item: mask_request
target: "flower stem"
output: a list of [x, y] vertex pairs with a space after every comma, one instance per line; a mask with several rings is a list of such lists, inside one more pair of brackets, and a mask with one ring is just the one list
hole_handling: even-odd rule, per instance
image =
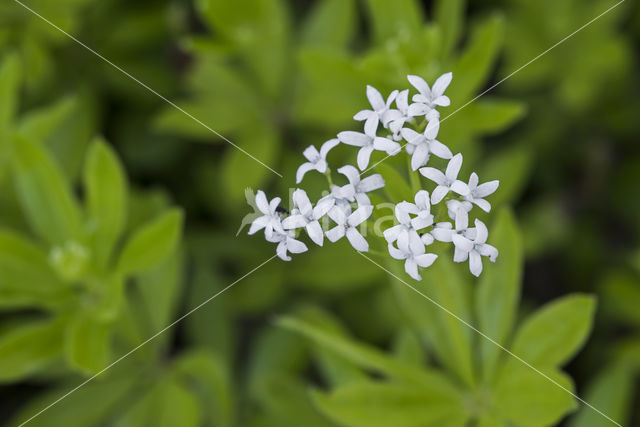
[[331, 175], [331, 169], [329, 168], [328, 167], [324, 174], [327, 179], [330, 189], [333, 185], [333, 183]]

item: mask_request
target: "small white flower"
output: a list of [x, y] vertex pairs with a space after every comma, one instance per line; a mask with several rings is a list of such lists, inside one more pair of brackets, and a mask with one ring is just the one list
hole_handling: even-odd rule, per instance
[[274, 243], [278, 243], [276, 251], [278, 257], [285, 261], [290, 261], [291, 257], [287, 255], [287, 252], [296, 254], [304, 252], [308, 250], [307, 246], [302, 242], [295, 239], [295, 233], [292, 231], [286, 231], [282, 233], [278, 232], [273, 233], [271, 236], [267, 237], [267, 240]]
[[428, 162], [431, 153], [443, 159], [451, 159], [453, 155], [447, 146], [436, 140], [440, 125], [438, 120], [433, 120], [428, 123], [423, 135], [410, 128], [403, 128], [400, 133], [407, 142], [405, 147], [408, 153], [412, 155], [411, 166], [414, 171], [423, 166]]
[[456, 216], [456, 212], [461, 209], [468, 213], [472, 210], [472, 204], [465, 200], [461, 200], [454, 199], [446, 201], [446, 205], [448, 210], [448, 214], [451, 219], [455, 220]]
[[296, 208], [292, 210], [292, 214], [281, 222], [284, 229], [294, 229], [304, 227], [308, 235], [317, 245], [322, 246], [323, 244], [324, 233], [320, 224], [319, 220], [333, 207], [334, 203], [331, 199], [320, 200], [315, 207], [312, 205], [305, 191], [301, 189], [296, 189], [293, 194], [292, 199]]
[[373, 212], [373, 206], [361, 206], [352, 213], [337, 206], [336, 206], [329, 211], [328, 215], [337, 225], [325, 233], [327, 238], [333, 243], [340, 239], [345, 235], [353, 247], [360, 252], [367, 252], [369, 247], [368, 243], [358, 230], [357, 226], [367, 220]]
[[406, 122], [411, 120], [413, 116], [410, 116], [408, 111], [409, 107], [408, 100], [409, 90], [407, 89], [398, 93], [395, 100], [396, 109], [389, 110], [386, 114], [386, 119], [389, 123], [389, 129], [391, 130], [394, 140], [399, 141], [401, 138], [401, 130]]
[[435, 182], [437, 186], [431, 194], [431, 204], [438, 204], [449, 192], [451, 190], [451, 186], [456, 182], [458, 174], [462, 165], [463, 160], [462, 155], [458, 153], [450, 159], [444, 174], [439, 170], [431, 167], [424, 167], [419, 169], [420, 173], [427, 178]]
[[487, 213], [491, 210], [491, 204], [483, 198], [495, 193], [499, 185], [499, 180], [494, 180], [478, 185], [479, 179], [478, 175], [474, 172], [470, 175], [468, 184], [458, 180], [451, 185], [451, 190], [463, 196], [466, 202], [475, 204]]
[[398, 143], [387, 138], [376, 136], [375, 122], [366, 121], [364, 128], [364, 133], [352, 131], [343, 131], [338, 134], [338, 139], [342, 142], [349, 145], [361, 147], [358, 153], [357, 158], [358, 167], [362, 170], [367, 168], [371, 154], [375, 150], [385, 151], [388, 155], [394, 155], [400, 152], [401, 147]]
[[430, 253], [425, 253], [425, 246], [418, 240], [412, 239], [408, 233], [403, 233], [397, 239], [398, 248], [394, 247], [392, 243], [388, 244], [388, 249], [391, 256], [396, 259], [405, 260], [405, 270], [413, 279], [418, 280], [422, 279], [418, 272], [418, 267], [422, 267], [425, 268], [431, 266], [438, 256]]
[[452, 79], [452, 72], [441, 75], [437, 80], [431, 89], [425, 80], [418, 76], [412, 75], [407, 76], [410, 83], [418, 90], [419, 94], [414, 95], [412, 99], [415, 103], [410, 105], [408, 111], [410, 116], [420, 116], [424, 115], [429, 121], [439, 118], [439, 114], [436, 109], [439, 105], [445, 107], [450, 105], [450, 99], [443, 93], [449, 85]]
[[[444, 222], [436, 223], [433, 230], [431, 232], [432, 236], [437, 240], [441, 242], [453, 242], [453, 235], [461, 235], [468, 238], [472, 238], [475, 237], [475, 229], [468, 227], [468, 212], [463, 209], [459, 209], [453, 216], [455, 223], [455, 228], [452, 229], [452, 224], [448, 222]], [[460, 255], [456, 253], [455, 258]]]
[[460, 253], [459, 257], [454, 257], [454, 262], [465, 262], [468, 258], [470, 272], [477, 277], [480, 275], [483, 269], [481, 257], [488, 256], [491, 262], [495, 262], [498, 255], [498, 250], [494, 247], [486, 243], [488, 236], [488, 230], [484, 223], [476, 218], [475, 223], [475, 232], [473, 237], [466, 237], [461, 234], [453, 234], [453, 241], [456, 247], [456, 252]]
[[335, 138], [325, 142], [321, 147], [319, 152], [313, 145], [306, 148], [303, 152], [304, 157], [310, 162], [303, 163], [298, 169], [296, 173], [296, 183], [300, 183], [307, 172], [311, 170], [316, 170], [321, 173], [325, 173], [328, 166], [326, 160], [326, 156], [331, 149], [338, 145], [340, 141]]
[[411, 214], [416, 215], [418, 214], [419, 210], [417, 206], [411, 203], [403, 201], [395, 205], [395, 216], [399, 223], [383, 231], [383, 235], [385, 239], [389, 244], [399, 239], [400, 235], [409, 235], [410, 241], [420, 241], [420, 236], [417, 231], [417, 229], [412, 224]]
[[[429, 192], [425, 190], [419, 190], [415, 196], [415, 205], [418, 209], [417, 216], [411, 220], [412, 225], [417, 231], [433, 225], [434, 216], [431, 213], [431, 209]], [[434, 239], [430, 233], [425, 233], [421, 235], [422, 242], [426, 245], [430, 245]]]
[[281, 200], [278, 196], [269, 202], [268, 203], [265, 193], [261, 190], [259, 190], [256, 195], [255, 200], [257, 208], [264, 215], [255, 219], [252, 223], [248, 234], [251, 235], [264, 228], [266, 239], [270, 238], [274, 231], [281, 233], [285, 233], [281, 223], [281, 218], [277, 209]]
[[361, 179], [360, 174], [356, 168], [350, 165], [346, 165], [336, 170], [340, 173], [346, 176], [349, 182], [345, 187], [350, 186], [353, 190], [344, 187], [342, 191], [346, 198], [351, 201], [356, 200], [359, 206], [371, 204], [370, 200], [366, 193], [385, 187], [385, 182], [380, 174], [375, 174]]
[[365, 126], [368, 126], [376, 130], [380, 121], [386, 127], [389, 119], [386, 117], [386, 113], [390, 110], [391, 105], [399, 91], [395, 90], [389, 95], [386, 102], [385, 102], [380, 92], [375, 88], [373, 86], [367, 85], [366, 94], [372, 108], [372, 110], [362, 110], [354, 115], [354, 119], [358, 121], [366, 120]]

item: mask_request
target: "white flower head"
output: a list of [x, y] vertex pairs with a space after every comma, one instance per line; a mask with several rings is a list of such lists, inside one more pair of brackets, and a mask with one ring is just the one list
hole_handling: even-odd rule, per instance
[[372, 108], [372, 110], [363, 110], [355, 114], [353, 118], [358, 121], [366, 120], [365, 125], [376, 130], [380, 121], [386, 127], [388, 124], [389, 119], [387, 114], [390, 110], [390, 106], [395, 99], [399, 91], [394, 90], [389, 96], [385, 102], [380, 92], [375, 88], [373, 86], [367, 85], [366, 94]]
[[494, 180], [478, 185], [479, 179], [478, 175], [474, 172], [470, 175], [468, 184], [458, 180], [451, 186], [451, 190], [463, 196], [465, 201], [476, 205], [486, 212], [491, 211], [491, 204], [483, 198], [495, 193], [499, 185], [499, 180]]
[[314, 207], [311, 203], [305, 191], [301, 189], [296, 189], [292, 196], [295, 208], [292, 210], [291, 215], [282, 221], [282, 225], [284, 229], [295, 229], [304, 227], [308, 235], [317, 245], [322, 246], [323, 244], [324, 233], [320, 224], [319, 220], [326, 215], [329, 210], [333, 207], [334, 203], [332, 199], [321, 199]]
[[405, 260], [405, 270], [413, 279], [418, 280], [422, 279], [418, 272], [418, 267], [422, 267], [425, 268], [431, 266], [438, 256], [430, 253], [425, 253], [425, 247], [419, 239], [417, 240], [407, 233], [403, 233], [397, 238], [398, 249], [391, 242], [388, 246], [388, 249], [391, 256], [396, 259]]
[[494, 247], [486, 243], [488, 236], [488, 230], [484, 223], [476, 218], [474, 233], [466, 237], [462, 234], [456, 234], [452, 235], [454, 244], [459, 255], [453, 258], [455, 262], [465, 262], [468, 258], [470, 272], [477, 277], [480, 275], [483, 269], [481, 257], [488, 256], [491, 262], [495, 262], [498, 255], [498, 250]]
[[408, 113], [412, 116], [425, 116], [430, 121], [439, 118], [439, 114], [436, 109], [439, 106], [445, 107], [450, 105], [450, 99], [443, 94], [449, 85], [452, 79], [452, 72], [441, 75], [437, 80], [431, 89], [425, 80], [418, 76], [412, 75], [407, 75], [408, 81], [420, 92], [412, 97], [414, 104], [409, 105]]
[[349, 182], [345, 187], [351, 186], [347, 188], [343, 188], [343, 194], [352, 198], [346, 197], [351, 201], [356, 200], [359, 206], [366, 205], [371, 205], [370, 200], [366, 193], [385, 187], [385, 182], [380, 174], [374, 174], [362, 179], [357, 169], [350, 165], [346, 165], [338, 169], [338, 172], [346, 176]]
[[374, 150], [384, 151], [389, 155], [394, 155], [399, 153], [401, 149], [400, 145], [396, 142], [388, 138], [376, 136], [375, 122], [365, 121], [364, 133], [352, 131], [343, 131], [338, 134], [338, 139], [343, 143], [354, 146], [361, 147], [358, 153], [357, 158], [358, 167], [362, 170], [366, 169], [369, 163], [370, 157]]
[[259, 190], [256, 195], [255, 200], [257, 208], [263, 215], [257, 218], [252, 222], [248, 234], [251, 235], [264, 228], [265, 230], [265, 236], [268, 240], [273, 235], [274, 231], [280, 233], [284, 233], [284, 230], [281, 224], [281, 217], [278, 208], [281, 198], [277, 197], [268, 202], [265, 193], [261, 190]]
[[443, 159], [451, 159], [453, 155], [448, 147], [435, 139], [438, 133], [440, 125], [439, 120], [433, 120], [428, 123], [423, 135], [410, 128], [405, 128], [401, 129], [402, 136], [407, 142], [405, 147], [408, 153], [412, 155], [411, 166], [414, 171], [423, 166], [428, 162], [431, 153]]
[[327, 238], [332, 242], [335, 242], [346, 235], [347, 238], [353, 247], [360, 252], [367, 252], [369, 247], [368, 243], [358, 230], [357, 226], [367, 220], [373, 212], [373, 206], [361, 206], [351, 214], [350, 209], [346, 210], [338, 206], [336, 206], [329, 211], [328, 215], [337, 225], [325, 233]]
[[321, 173], [325, 173], [328, 166], [326, 160], [326, 156], [331, 149], [338, 145], [340, 141], [335, 138], [325, 142], [321, 147], [319, 152], [313, 145], [306, 148], [303, 152], [304, 157], [309, 161], [304, 163], [298, 168], [296, 175], [296, 183], [300, 183], [307, 172], [311, 170], [316, 170]]
[[302, 242], [295, 239], [295, 232], [291, 231], [278, 232], [274, 232], [271, 236], [267, 237], [267, 240], [274, 243], [278, 243], [276, 251], [278, 257], [285, 261], [290, 261], [291, 257], [287, 254], [288, 252], [296, 254], [304, 252], [308, 250], [307, 246]]
[[435, 182], [437, 186], [431, 194], [431, 204], [438, 204], [449, 192], [451, 190], [451, 186], [455, 183], [463, 161], [462, 155], [459, 153], [452, 157], [447, 166], [445, 173], [443, 173], [439, 170], [431, 167], [424, 167], [419, 169], [420, 173], [427, 178]]
[[417, 206], [406, 201], [403, 201], [395, 205], [395, 216], [399, 223], [383, 231], [383, 235], [385, 239], [389, 244], [399, 239], [400, 236], [406, 234], [410, 236], [411, 241], [420, 240], [420, 237], [415, 227], [413, 226], [411, 214], [416, 215], [418, 214], [419, 210]]

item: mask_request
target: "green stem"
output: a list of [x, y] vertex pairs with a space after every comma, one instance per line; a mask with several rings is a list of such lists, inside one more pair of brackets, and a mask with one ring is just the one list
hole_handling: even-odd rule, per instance
[[329, 168], [328, 167], [324, 174], [327, 179], [329, 186], [329, 188], [333, 187], [333, 183], [331, 175], [331, 169]]

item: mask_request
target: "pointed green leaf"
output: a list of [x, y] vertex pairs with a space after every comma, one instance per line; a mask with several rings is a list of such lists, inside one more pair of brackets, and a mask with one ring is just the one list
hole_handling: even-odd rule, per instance
[[0, 137], [0, 144], [4, 145], [5, 134], [10, 127], [13, 121], [15, 113], [18, 107], [18, 98], [21, 81], [21, 64], [18, 55], [14, 54], [9, 54], [4, 57], [0, 67]]
[[[574, 294], [559, 299], [546, 305], [526, 319], [517, 332], [512, 349], [514, 353], [537, 368], [548, 368], [561, 366], [569, 360], [582, 346], [586, 340], [591, 330], [595, 309], [595, 300], [592, 296], [581, 294]], [[521, 363], [510, 358], [512, 364]]]
[[367, 0], [366, 3], [375, 38], [376, 43], [381, 44], [389, 39], [401, 36], [408, 38], [417, 33], [423, 22], [423, 13], [420, 2], [413, 0], [396, 0], [392, 1], [382, 0]]
[[120, 255], [118, 263], [118, 271], [124, 274], [140, 273], [149, 270], [167, 258], [176, 247], [180, 239], [182, 229], [183, 215], [181, 211], [177, 209], [173, 209], [144, 225], [137, 230], [129, 239]]
[[385, 163], [381, 163], [375, 166], [377, 172], [378, 172], [384, 177], [385, 183], [384, 191], [388, 194], [389, 199], [397, 203], [403, 200], [413, 203], [415, 192], [411, 190], [410, 185], [400, 172], [399, 172], [393, 167]]
[[356, 21], [356, 6], [354, 0], [323, 0], [316, 3], [303, 26], [302, 40], [303, 46], [309, 47], [344, 48], [352, 39], [357, 28]]
[[92, 144], [87, 155], [84, 174], [84, 186], [86, 194], [86, 207], [90, 223], [89, 227], [94, 242], [93, 246], [96, 260], [101, 266], [106, 266], [112, 250], [121, 235], [126, 222], [127, 204], [127, 185], [125, 173], [116, 155], [106, 142], [97, 138]]
[[464, 16], [466, 0], [440, 0], [435, 3], [434, 19], [442, 35], [442, 46], [443, 58], [448, 58], [453, 51], [462, 34], [464, 21]]
[[112, 328], [111, 323], [96, 318], [88, 313], [79, 313], [73, 320], [67, 328], [65, 340], [67, 358], [71, 366], [88, 375], [94, 374], [105, 368], [110, 361]]

